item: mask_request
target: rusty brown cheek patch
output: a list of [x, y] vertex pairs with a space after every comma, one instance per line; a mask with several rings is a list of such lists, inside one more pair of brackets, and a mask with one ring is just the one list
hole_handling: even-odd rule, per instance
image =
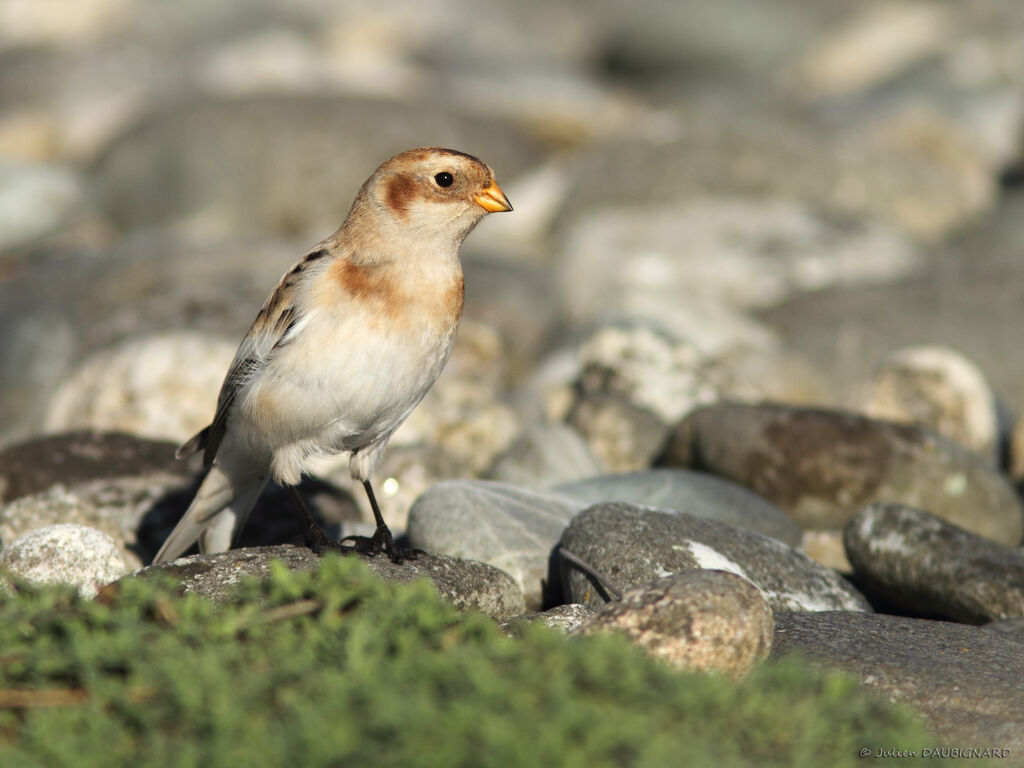
[[404, 218], [412, 201], [416, 195], [416, 185], [414, 180], [404, 175], [395, 175], [389, 180], [385, 197], [386, 204], [399, 218]]

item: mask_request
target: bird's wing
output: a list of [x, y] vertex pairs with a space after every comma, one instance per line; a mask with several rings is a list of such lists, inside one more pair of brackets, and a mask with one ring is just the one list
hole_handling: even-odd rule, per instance
[[244, 339], [241, 343], [230, 366], [219, 393], [217, 409], [212, 423], [178, 448], [176, 455], [180, 458], [200, 450], [204, 451], [204, 466], [211, 466], [221, 442], [228, 428], [233, 406], [240, 392], [267, 366], [275, 351], [289, 342], [303, 314], [301, 303], [303, 297], [297, 287], [306, 270], [329, 255], [327, 249], [321, 246], [310, 252], [284, 275], [263, 305]]

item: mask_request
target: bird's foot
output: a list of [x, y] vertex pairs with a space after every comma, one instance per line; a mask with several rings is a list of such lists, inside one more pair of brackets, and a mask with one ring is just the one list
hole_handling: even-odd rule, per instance
[[332, 551], [348, 554], [354, 548], [345, 546], [327, 536], [320, 526], [309, 527], [306, 537], [306, 545], [318, 556], [322, 556], [325, 552]]
[[[387, 525], [378, 527], [372, 536], [349, 535], [342, 538], [337, 544], [344, 550], [350, 552], [357, 552], [367, 556], [374, 557], [382, 552], [388, 555], [393, 563], [400, 564], [406, 560], [416, 560], [420, 554], [424, 554], [422, 550], [403, 547], [396, 544]], [[348, 547], [344, 542], [353, 542]]]

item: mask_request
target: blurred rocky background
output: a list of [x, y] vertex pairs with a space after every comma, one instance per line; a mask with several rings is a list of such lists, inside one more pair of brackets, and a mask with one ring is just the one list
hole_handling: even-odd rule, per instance
[[[485, 220], [463, 248], [468, 304], [453, 358], [435, 388], [396, 434], [375, 482], [389, 521], [423, 549], [484, 560], [510, 573], [532, 607], [601, 602], [582, 581], [559, 597], [548, 559], [570, 521], [589, 503], [618, 502], [574, 534], [577, 548], [596, 547], [634, 525], [654, 531], [628, 503], [712, 517], [830, 565], [826, 578], [807, 561], [767, 583], [746, 556], [782, 563], [776, 549], [715, 549], [732, 534], [656, 523], [693, 544], [697, 567], [737, 566], [779, 610], [862, 612], [869, 603], [836, 573], [864, 588], [873, 608], [977, 623], [1024, 616], [1020, 586], [978, 608], [976, 596], [915, 594], [913, 584], [962, 588], [966, 572], [930, 574], [928, 547], [953, 525], [992, 567], [977, 584], [1023, 584], [1022, 510], [1015, 485], [1024, 473], [1024, 344], [1024, 19], [1019, 0], [677, 0], [597, 1], [225, 0], [0, 0], [0, 506], [0, 544], [57, 523], [62, 543], [84, 526], [104, 532], [94, 557], [106, 574], [146, 563], [191, 496], [199, 467], [172, 461], [172, 446], [209, 422], [228, 360], [275, 280], [308, 248], [339, 226], [360, 183], [386, 158], [410, 146], [446, 145], [478, 155], [493, 167], [516, 212]], [[361, 493], [348, 495], [347, 460], [328, 461], [304, 490], [322, 518], [351, 531], [366, 517]], [[298, 532], [283, 494], [270, 490], [242, 543], [277, 544]], [[868, 572], [881, 556], [917, 551], [924, 571]], [[683, 568], [684, 558], [637, 577], [641, 583]]]
[[[465, 248], [469, 305], [455, 358], [436, 390], [395, 438], [391, 466], [418, 490], [435, 478], [495, 475], [523, 481], [527, 462], [549, 482], [596, 469], [633, 469], [648, 464], [662, 429], [698, 405], [724, 398], [838, 405], [892, 418], [929, 420], [985, 453], [998, 454], [999, 430], [1024, 404], [1024, 355], [1015, 321], [1024, 291], [1024, 196], [1019, 191], [1024, 113], [1024, 18], [1014, 0], [970, 2], [735, 0], [722, 2], [476, 3], [442, 0], [426, 11], [418, 2], [86, 0], [0, 0], [0, 443], [72, 428], [114, 430], [177, 442], [208, 421], [227, 360], [273, 282], [303, 251], [340, 224], [357, 186], [383, 158], [410, 146], [441, 143], [477, 154], [493, 165], [516, 206], [515, 215], [486, 221]], [[557, 449], [545, 429], [566, 424], [588, 445]], [[946, 424], [940, 406], [963, 412], [970, 426]], [[906, 347], [929, 347], [925, 360]]]

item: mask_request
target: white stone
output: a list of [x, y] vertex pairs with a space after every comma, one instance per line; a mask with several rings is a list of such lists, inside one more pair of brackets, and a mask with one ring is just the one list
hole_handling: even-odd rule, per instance
[[214, 416], [219, 389], [236, 350], [236, 343], [194, 332], [176, 332], [130, 341], [97, 353], [85, 361], [61, 386], [51, 402], [44, 426], [51, 433], [73, 429], [118, 430], [149, 438], [183, 441], [208, 424]]
[[68, 584], [76, 587], [83, 597], [93, 597], [100, 587], [117, 579], [129, 572], [113, 538], [99, 531], [86, 526], [71, 524], [56, 524], [32, 531], [14, 541], [0, 553], [0, 568], [35, 584]]

